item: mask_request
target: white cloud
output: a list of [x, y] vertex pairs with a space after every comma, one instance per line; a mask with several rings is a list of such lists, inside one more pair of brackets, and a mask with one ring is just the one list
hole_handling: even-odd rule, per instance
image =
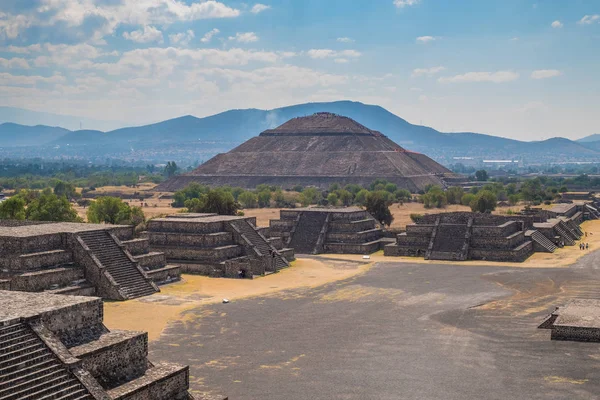
[[348, 61], [350, 60], [343, 58], [337, 58], [333, 61], [336, 63], [342, 64], [350, 62]]
[[396, 7], [401, 8], [403, 8], [407, 6], [412, 6], [417, 4], [421, 1], [419, 0], [394, 0], [393, 3]]
[[336, 58], [340, 59], [347, 58], [357, 58], [361, 56], [361, 53], [355, 50], [349, 50], [337, 51], [330, 49], [312, 49], [307, 52], [309, 57], [315, 59]]
[[552, 22], [551, 27], [554, 28], [561, 28], [565, 25], [563, 23], [558, 20], [556, 20]]
[[28, 75], [14, 75], [7, 73], [0, 73], [0, 85], [15, 86], [28, 86], [35, 85], [38, 83], [49, 83], [47, 84], [62, 83], [67, 80], [61, 75], [55, 75], [48, 77]]
[[251, 13], [257, 14], [262, 12], [271, 8], [272, 7], [264, 4], [256, 3], [251, 9]]
[[416, 87], [412, 87], [408, 90], [415, 92], [421, 92], [424, 90], [421, 88]]
[[138, 30], [130, 32], [124, 32], [122, 36], [126, 39], [139, 43], [157, 42], [162, 43], [163, 39], [163, 35], [161, 31], [156, 28], [152, 26], [144, 26], [142, 30]]
[[14, 15], [0, 14], [0, 39], [5, 38], [13, 39], [18, 37], [21, 32], [25, 29], [32, 25], [33, 21], [28, 18], [24, 15]]
[[220, 33], [219, 29], [217, 29], [215, 28], [205, 34], [200, 40], [201, 42], [206, 43], [210, 42], [214, 36]]
[[411, 75], [411, 77], [417, 77], [427, 75], [427, 76], [431, 76], [436, 74], [445, 70], [446, 68], [442, 66], [436, 66], [438, 67], [424, 68], [420, 68], [414, 69]]
[[557, 70], [536, 70], [531, 73], [531, 78], [534, 79], [545, 79], [555, 77], [562, 75], [561, 71]]
[[20, 58], [12, 58], [10, 59], [0, 58], [0, 67], [7, 69], [30, 69], [30, 67], [26, 59]]
[[185, 32], [183, 32], [175, 34], [170, 34], [169, 36], [169, 40], [171, 44], [178, 44], [182, 46], [187, 46], [192, 39], [194, 39], [195, 35], [193, 31], [194, 30], [188, 30]]
[[343, 43], [354, 43], [355, 41], [354, 39], [347, 37], [341, 37], [337, 38], [337, 41]]
[[249, 32], [241, 33], [237, 32], [235, 36], [230, 36], [229, 39], [231, 41], [236, 41], [242, 43], [246, 43], [257, 42], [259, 39], [257, 35], [253, 32]]
[[497, 71], [495, 72], [470, 72], [463, 74], [450, 77], [441, 77], [437, 80], [441, 83], [457, 83], [480, 82], [484, 82], [501, 83], [513, 81], [519, 78], [519, 74], [513, 71]]
[[509, 40], [513, 41], [519, 41], [520, 40], [519, 37], [514, 37]]
[[436, 40], [436, 38], [432, 36], [419, 36], [421, 37], [417, 37], [416, 40], [419, 43], [428, 43]]
[[35, 44], [23, 47], [15, 46], [11, 45], [4, 48], [1, 48], [0, 51], [4, 51], [9, 53], [22, 54], [29, 54], [33, 52], [37, 52], [41, 51], [42, 48], [40, 44]]
[[596, 14], [594, 15], [585, 15], [579, 22], [578, 20], [578, 24], [585, 25], [594, 24], [592, 23], [599, 22], [600, 24], [600, 15]]

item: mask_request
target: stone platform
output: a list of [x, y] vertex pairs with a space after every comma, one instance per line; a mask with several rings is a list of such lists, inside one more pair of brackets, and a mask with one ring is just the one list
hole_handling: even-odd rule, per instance
[[146, 332], [111, 331], [103, 325], [103, 303], [100, 298], [6, 291], [0, 292], [0, 399], [61, 399], [114, 400], [189, 400], [194, 398], [188, 393], [189, 383], [189, 370], [187, 366], [170, 363], [153, 363], [148, 360], [148, 339]]
[[244, 278], [251, 278], [278, 271], [289, 266], [289, 262], [294, 259], [294, 251], [290, 248], [284, 248], [281, 241], [267, 239], [256, 226], [256, 218], [194, 213], [181, 213], [148, 221], [147, 231], [142, 234], [148, 240], [150, 252], [158, 252], [164, 255], [169, 264], [177, 266], [186, 273], [201, 274], [215, 277]]
[[309, 254], [331, 253], [346, 254], [370, 254], [379, 250], [386, 244], [390, 243], [388, 239], [383, 238], [383, 232], [371, 215], [363, 209], [356, 207], [339, 208], [316, 207], [312, 208], [285, 209], [280, 211], [280, 220], [271, 220], [268, 230], [268, 235], [276, 240], [280, 238], [286, 246], [294, 248], [296, 253]]
[[11, 221], [0, 221], [0, 289], [19, 291], [40, 292], [44, 291], [57, 294], [86, 295], [95, 295], [114, 300], [124, 300], [148, 295], [159, 291], [157, 285], [179, 279], [180, 270], [173, 266], [167, 266], [164, 254], [149, 251], [147, 240], [133, 237], [133, 226], [74, 223], [43, 223]]
[[551, 340], [563, 340], [593, 342], [600, 342], [600, 300], [588, 299], [576, 299], [571, 301], [563, 307], [559, 307], [547, 317], [545, 321], [539, 327], [543, 329], [551, 329]]

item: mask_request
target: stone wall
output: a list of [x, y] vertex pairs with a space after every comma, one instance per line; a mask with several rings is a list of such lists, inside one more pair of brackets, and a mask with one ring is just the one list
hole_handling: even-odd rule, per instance
[[84, 271], [79, 268], [57, 268], [57, 269], [37, 271], [14, 276], [10, 282], [10, 290], [36, 292], [51, 288], [53, 286], [64, 286], [69, 285], [75, 281], [84, 279]]

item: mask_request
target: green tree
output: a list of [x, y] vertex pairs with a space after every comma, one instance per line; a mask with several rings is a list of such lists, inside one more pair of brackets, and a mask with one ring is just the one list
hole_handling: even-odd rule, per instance
[[286, 200], [283, 192], [281, 189], [277, 189], [273, 194], [272, 196], [273, 200], [275, 203], [276, 207], [282, 208], [286, 206]]
[[398, 189], [396, 184], [391, 183], [387, 183], [386, 185], [385, 183], [384, 189], [389, 192], [392, 193], [396, 192], [397, 188]]
[[82, 220], [78, 215], [76, 211], [66, 197], [62, 196], [58, 196], [49, 189], [45, 189], [41, 195], [27, 206], [26, 215], [27, 219], [31, 220], [42, 221], [67, 222], [81, 222]]
[[89, 222], [96, 223], [125, 224], [129, 224], [131, 222], [132, 212], [131, 207], [119, 198], [106, 196], [104, 197], [100, 197], [90, 204], [87, 213], [87, 218]]
[[512, 194], [508, 196], [508, 199], [509, 205], [514, 206], [518, 204], [519, 200], [519, 195], [517, 194]]
[[471, 202], [472, 202], [476, 195], [471, 193], [467, 193], [463, 195], [461, 199], [461, 204], [464, 206], [470, 206]]
[[407, 202], [411, 201], [412, 197], [412, 196], [411, 192], [406, 189], [397, 189], [394, 194], [396, 200], [403, 203], [403, 202]]
[[383, 225], [390, 226], [394, 219], [389, 208], [389, 204], [387, 198], [379, 191], [369, 193], [367, 197], [365, 206], [367, 211], [378, 221]]
[[360, 191], [356, 193], [354, 200], [355, 203], [361, 205], [366, 205], [367, 199], [368, 196], [370, 192], [369, 191], [365, 189], [361, 189]]
[[265, 190], [258, 192], [257, 196], [259, 207], [263, 208], [271, 206], [270, 205], [271, 198], [271, 194], [270, 190]]
[[448, 202], [445, 192], [438, 186], [434, 186], [425, 194], [421, 196], [421, 200], [422, 200], [425, 208], [431, 208], [435, 207], [438, 208], [442, 208], [446, 206]]
[[235, 200], [230, 192], [227, 192], [220, 189], [216, 189], [214, 190], [210, 190], [206, 196], [206, 200], [202, 212], [211, 213], [216, 213], [220, 215], [236, 215], [239, 208], [239, 204]]
[[244, 191], [238, 196], [238, 200], [241, 205], [245, 208], [254, 208], [258, 205], [258, 200], [257, 195], [249, 191]]
[[332, 192], [333, 193], [329, 193], [327, 197], [327, 203], [332, 206], [337, 206], [339, 200], [337, 194]]
[[487, 171], [485, 170], [479, 170], [475, 172], [475, 176], [477, 181], [487, 181], [489, 177]]
[[354, 195], [356, 195], [359, 191], [363, 189], [362, 187], [356, 184], [349, 184], [345, 186], [344, 189], [348, 191]]
[[164, 171], [165, 175], [169, 178], [176, 175], [179, 168], [175, 162], [173, 161], [169, 161], [166, 165], [164, 169]]
[[460, 204], [463, 194], [464, 196], [464, 190], [460, 187], [455, 186], [448, 188], [446, 192], [447, 202], [450, 204]]
[[67, 198], [67, 199], [71, 199], [75, 198], [77, 194], [75, 186], [71, 183], [66, 182], [62, 181], [58, 181], [56, 185], [54, 187], [54, 193], [58, 196], [63, 196]]
[[300, 197], [300, 202], [301, 202], [303, 206], [307, 206], [311, 204], [315, 204], [319, 202], [320, 201], [322, 197], [321, 193], [317, 189], [312, 187], [308, 187], [303, 190]]
[[495, 210], [497, 203], [497, 198], [495, 194], [491, 191], [487, 190], [481, 190], [470, 203], [471, 210], [474, 212], [490, 212]]
[[196, 183], [192, 183], [185, 188], [179, 191], [175, 192], [173, 198], [172, 207], [185, 207], [185, 201], [191, 199], [196, 198], [200, 198], [204, 194], [208, 193], [210, 187]]
[[354, 195], [349, 191], [344, 189], [341, 189], [336, 192], [340, 202], [345, 206], [348, 206], [352, 204]]
[[26, 216], [25, 207], [26, 204], [25, 199], [17, 195], [10, 198], [0, 203], [0, 219], [19, 220], [24, 220]]

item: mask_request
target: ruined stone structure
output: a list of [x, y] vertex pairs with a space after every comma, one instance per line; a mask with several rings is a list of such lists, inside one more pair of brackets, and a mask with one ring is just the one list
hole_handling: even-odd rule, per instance
[[145, 332], [109, 330], [103, 325], [103, 301], [98, 298], [35, 293], [0, 291], [0, 400], [24, 399], [35, 400], [53, 399], [76, 400], [190, 400], [194, 398], [188, 393], [189, 381], [189, 371], [187, 366], [168, 363], [158, 363], [148, 360], [148, 338]]
[[[414, 224], [407, 225], [406, 231], [398, 235], [396, 243], [385, 246], [384, 254], [388, 256], [420, 256], [434, 260], [452, 260], [461, 261], [469, 259], [481, 260], [522, 262], [535, 252], [554, 252], [558, 246], [574, 244], [581, 236], [581, 231], [574, 213], [573, 217], [559, 216], [540, 222], [541, 216], [528, 216], [524, 215], [510, 216], [463, 212], [455, 212], [426, 215]], [[553, 212], [550, 216], [557, 215]]]
[[551, 329], [551, 340], [563, 340], [593, 342], [600, 342], [600, 301], [591, 299], [577, 299], [570, 301], [565, 307], [557, 307], [545, 320], [539, 327], [541, 329]]
[[44, 223], [5, 221], [0, 221], [0, 289], [19, 291], [46, 292], [60, 294], [100, 296], [112, 300], [124, 300], [148, 295], [159, 291], [157, 285], [179, 279], [180, 271], [177, 267], [167, 266], [164, 254], [149, 251], [147, 239], [133, 239], [133, 226], [126, 226], [74, 223]]
[[174, 177], [159, 185], [155, 190], [168, 192], [182, 189], [193, 182], [215, 186], [228, 185], [234, 187], [254, 188], [261, 183], [288, 188], [298, 185], [328, 188], [332, 183], [368, 185], [378, 178], [387, 180], [402, 188], [415, 192], [431, 184], [444, 187], [449, 182], [462, 182], [465, 178], [452, 172], [423, 154], [411, 152], [399, 146], [379, 132], [371, 130], [349, 118], [329, 113], [319, 113], [306, 117], [295, 118], [274, 129], [267, 130], [225, 154], [219, 154], [190, 173]]
[[179, 266], [184, 272], [207, 275], [215, 277], [241, 277], [250, 278], [275, 272], [288, 266], [290, 261], [294, 259], [294, 251], [290, 248], [284, 248], [282, 241], [275, 238], [267, 239], [256, 226], [256, 218], [210, 214], [186, 213], [188, 214], [174, 214], [167, 217], [150, 220], [147, 225], [147, 231], [143, 235], [148, 239], [151, 250], [163, 253], [170, 264]]
[[309, 254], [332, 253], [361, 254], [370, 254], [381, 249], [384, 245], [389, 243], [389, 239], [383, 238], [383, 231], [379, 228], [377, 223], [369, 213], [357, 207], [350, 207], [346, 208], [307, 208], [280, 210], [280, 220], [271, 220], [268, 230], [268, 235], [275, 238], [280, 238], [286, 246], [293, 247], [296, 253]]

